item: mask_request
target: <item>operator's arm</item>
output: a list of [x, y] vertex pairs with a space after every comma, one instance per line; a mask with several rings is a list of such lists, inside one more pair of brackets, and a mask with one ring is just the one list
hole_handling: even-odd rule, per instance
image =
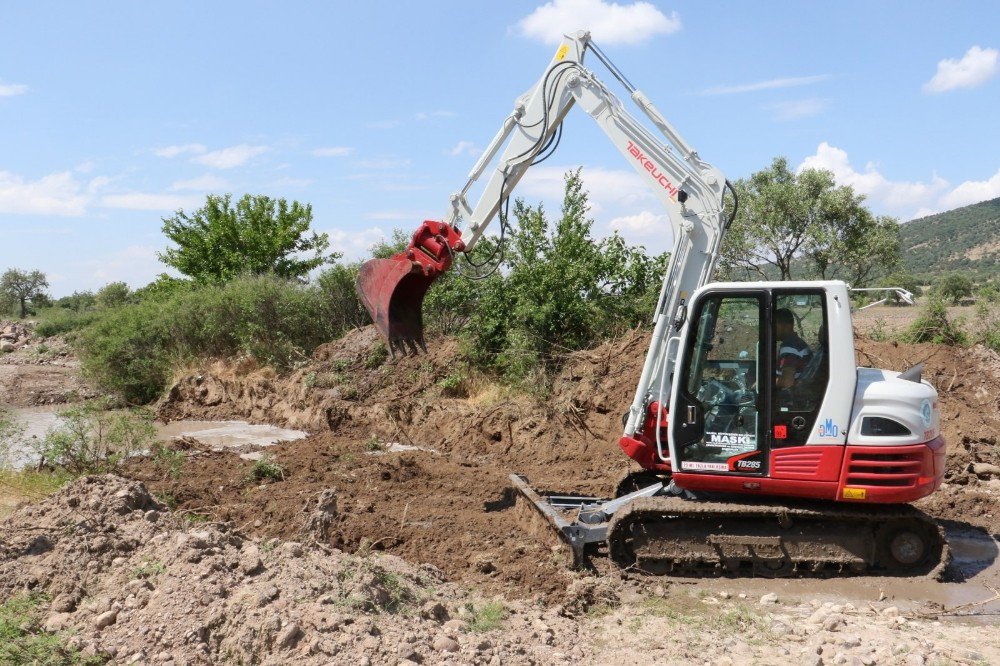
[[795, 383], [795, 367], [790, 365], [780, 368], [780, 374], [776, 378], [775, 384], [776, 388], [781, 389], [791, 388]]

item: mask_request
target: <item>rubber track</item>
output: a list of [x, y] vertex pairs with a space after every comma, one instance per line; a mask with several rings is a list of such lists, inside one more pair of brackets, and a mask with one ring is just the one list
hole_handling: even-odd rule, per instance
[[[659, 523], [666, 516], [682, 519], [686, 516], [701, 519], [717, 516], [722, 520], [739, 519], [743, 524], [755, 518], [773, 526], [777, 537], [778, 522], [783, 516], [795, 521], [817, 522], [829, 521], [839, 526], [845, 523], [859, 523], [874, 528], [889, 521], [917, 521], [937, 537], [941, 552], [940, 561], [924, 575], [939, 579], [951, 558], [943, 528], [929, 516], [909, 505], [836, 505], [814, 503], [786, 504], [719, 502], [692, 500], [675, 497], [655, 497], [637, 500], [617, 512], [608, 526], [608, 550], [612, 560], [621, 568], [642, 570], [636, 563], [636, 557], [642, 553], [632, 553], [626, 542], [633, 524], [646, 522]], [[915, 575], [904, 570], [886, 570], [869, 567], [863, 571], [843, 571], [843, 562], [819, 560], [798, 564], [791, 576], [804, 577], [829, 577], [838, 575], [863, 573], [879, 575]], [[717, 559], [694, 564], [683, 561], [690, 559], [690, 551], [679, 552], [675, 562], [685, 562], [671, 573], [698, 575], [717, 575], [723, 572]], [[683, 548], [683, 543], [672, 543], [661, 539], [658, 543], [660, 549], [674, 547]], [[821, 565], [815, 571], [811, 565]]]

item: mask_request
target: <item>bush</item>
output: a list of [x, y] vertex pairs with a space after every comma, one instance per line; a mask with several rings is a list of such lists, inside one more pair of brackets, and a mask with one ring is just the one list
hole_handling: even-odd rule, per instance
[[85, 309], [71, 309], [57, 306], [40, 310], [37, 315], [38, 321], [35, 331], [39, 336], [46, 337], [57, 335], [63, 335], [83, 328], [94, 322], [98, 315], [94, 311]]
[[152, 414], [142, 411], [107, 411], [108, 404], [101, 401], [92, 401], [58, 412], [63, 424], [47, 433], [42, 441], [32, 440], [32, 448], [45, 463], [76, 475], [85, 474], [94, 474], [117, 471], [128, 458], [147, 451], [156, 440], [156, 429], [152, 422]]
[[581, 349], [622, 330], [650, 321], [666, 263], [666, 255], [650, 258], [641, 247], [628, 247], [618, 234], [598, 241], [591, 236], [593, 221], [586, 217], [589, 209], [578, 171], [566, 175], [566, 190], [560, 219], [550, 224], [541, 206], [532, 209], [519, 200], [514, 206], [515, 228], [508, 231], [511, 237], [503, 255], [502, 269], [480, 284], [475, 307], [469, 319], [466, 352], [472, 364], [496, 371], [515, 381], [558, 366], [567, 352]]
[[304, 360], [317, 345], [340, 336], [344, 320], [330, 317], [330, 304], [323, 289], [269, 276], [239, 278], [227, 283], [195, 287], [164, 282], [157, 289], [144, 292], [144, 299], [136, 303], [104, 311], [93, 324], [81, 332], [78, 346], [85, 371], [106, 390], [116, 393], [132, 404], [145, 404], [157, 398], [165, 387], [177, 362], [196, 359], [249, 356], [264, 364], [287, 369]]
[[969, 278], [963, 275], [954, 273], [942, 277], [935, 287], [935, 291], [944, 299], [951, 301], [952, 304], [958, 305], [963, 299], [971, 297], [973, 292], [973, 283]]
[[953, 345], [967, 345], [969, 336], [962, 330], [962, 323], [961, 319], [949, 320], [947, 313], [947, 309], [940, 294], [936, 293], [931, 296], [917, 320], [912, 323], [903, 336], [903, 342], [913, 343], [932, 342]]

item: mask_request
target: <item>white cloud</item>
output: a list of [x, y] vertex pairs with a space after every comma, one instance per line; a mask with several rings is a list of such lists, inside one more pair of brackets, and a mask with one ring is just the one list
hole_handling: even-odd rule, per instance
[[397, 120], [381, 120], [379, 121], [374, 121], [366, 123], [366, 127], [370, 129], [392, 129], [398, 127], [401, 123]]
[[148, 283], [159, 273], [164, 272], [164, 266], [158, 263], [157, 248], [149, 245], [129, 245], [108, 255], [79, 262], [75, 265], [87, 271], [87, 277], [98, 285], [112, 281], [124, 281], [134, 288]]
[[516, 29], [523, 36], [551, 44], [559, 43], [565, 34], [579, 30], [589, 30], [596, 44], [642, 44], [657, 35], [674, 33], [681, 29], [681, 22], [676, 12], [666, 15], [650, 2], [639, 1], [628, 4], [619, 4], [602, 0], [553, 0], [536, 9], [517, 23]]
[[473, 156], [477, 156], [482, 152], [472, 141], [460, 140], [453, 148], [446, 150], [447, 154], [454, 156], [466, 155]]
[[201, 197], [188, 195], [144, 193], [138, 192], [129, 192], [115, 195], [106, 195], [101, 198], [101, 205], [108, 208], [149, 211], [175, 211], [179, 209], [191, 209], [198, 208], [202, 202]]
[[354, 148], [341, 146], [334, 146], [330, 147], [324, 147], [315, 149], [310, 153], [316, 157], [342, 157], [350, 155], [354, 152]]
[[205, 153], [207, 149], [204, 145], [196, 143], [190, 144], [174, 145], [156, 149], [152, 152], [157, 156], [170, 159], [185, 154], [200, 154]]
[[267, 151], [267, 146], [256, 146], [245, 144], [237, 145], [206, 153], [192, 159], [194, 162], [218, 169], [229, 169], [244, 165], [251, 159]]
[[996, 174], [984, 181], [966, 181], [956, 187], [941, 198], [941, 204], [947, 209], [955, 208], [995, 198], [1000, 197], [1000, 169]]
[[357, 162], [356, 166], [363, 169], [386, 170], [409, 167], [412, 160], [406, 159], [376, 158], [378, 159], [365, 160]]
[[52, 173], [34, 181], [29, 181], [9, 172], [0, 171], [0, 214], [29, 214], [63, 216], [79, 216], [85, 213], [89, 198], [82, 183], [76, 180], [70, 171]]
[[331, 250], [343, 253], [345, 259], [350, 260], [365, 258], [369, 255], [372, 246], [382, 241], [387, 240], [389, 236], [381, 227], [376, 226], [365, 229], [348, 231], [341, 229], [333, 229], [325, 231], [329, 237]]
[[939, 93], [959, 88], [969, 88], [978, 86], [997, 75], [1000, 70], [1000, 51], [994, 48], [983, 49], [978, 46], [972, 46], [960, 60], [946, 59], [939, 61], [937, 71], [930, 81], [924, 84], [923, 93]]
[[23, 84], [8, 84], [0, 83], [0, 97], [16, 96], [23, 94], [28, 91], [28, 86]]
[[412, 222], [414, 228], [426, 219], [430, 219], [427, 212], [422, 212], [395, 210], [384, 210], [382, 211], [373, 211], [366, 214], [365, 218], [370, 220], [381, 221], [407, 221]]
[[700, 91], [700, 95], [720, 95], [744, 93], [804, 86], [822, 82], [829, 79], [829, 75], [814, 75], [810, 76], [778, 78], [743, 84], [714, 86]]
[[658, 215], [646, 210], [644, 210], [636, 214], [614, 218], [609, 224], [611, 228], [627, 232], [631, 235], [647, 237], [660, 236], [670, 236], [671, 232], [668, 215], [664, 214]]
[[[643, 202], [653, 200], [654, 196], [652, 192], [634, 171], [608, 169], [601, 167], [584, 167], [581, 174], [585, 189], [589, 194], [589, 201], [592, 215], [597, 216], [607, 211], [624, 209], [633, 212], [635, 207]], [[561, 204], [565, 188], [564, 173], [576, 167], [564, 166], [539, 166], [528, 171], [518, 185], [515, 195], [529, 198], [541, 198], [548, 206]]]
[[423, 121], [435, 118], [449, 118], [457, 116], [456, 112], [445, 110], [436, 110], [438, 111], [424, 112], [419, 112], [414, 115], [415, 119], [419, 121]]
[[864, 172], [859, 172], [851, 165], [846, 151], [822, 141], [814, 155], [805, 158], [798, 168], [797, 172], [810, 168], [827, 170], [832, 172], [837, 183], [843, 185], [850, 185], [856, 191], [869, 197], [871, 201], [891, 214], [909, 219], [911, 213], [921, 207], [930, 207], [948, 189], [949, 183], [935, 174], [928, 182], [891, 181], [878, 171], [873, 163], [869, 162], [866, 166]]
[[1000, 197], [1000, 170], [987, 179], [980, 181], [966, 181], [954, 187], [946, 180], [935, 174], [926, 182], [892, 181], [879, 172], [870, 161], [862, 173], [854, 169], [845, 151], [823, 142], [819, 146], [815, 154], [805, 158], [797, 169], [797, 173], [807, 168], [825, 169], [832, 172], [837, 183], [851, 186], [858, 192], [867, 196], [877, 212], [891, 214], [906, 220], [912, 219], [994, 198]]
[[226, 180], [213, 174], [206, 174], [197, 178], [184, 180], [179, 180], [172, 183], [169, 189], [173, 191], [219, 192], [233, 189], [232, 185]]
[[766, 106], [765, 108], [773, 112], [774, 119], [778, 121], [788, 121], [815, 116], [824, 112], [829, 107], [829, 101], [824, 99], [810, 98], [809, 99], [795, 100], [774, 103]]

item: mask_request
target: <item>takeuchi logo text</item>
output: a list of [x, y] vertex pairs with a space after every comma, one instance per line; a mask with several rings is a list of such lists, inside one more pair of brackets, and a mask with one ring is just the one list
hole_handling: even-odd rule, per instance
[[651, 175], [658, 184], [669, 193], [673, 199], [677, 196], [678, 190], [670, 181], [654, 162], [647, 157], [631, 140], [628, 140], [628, 151]]

